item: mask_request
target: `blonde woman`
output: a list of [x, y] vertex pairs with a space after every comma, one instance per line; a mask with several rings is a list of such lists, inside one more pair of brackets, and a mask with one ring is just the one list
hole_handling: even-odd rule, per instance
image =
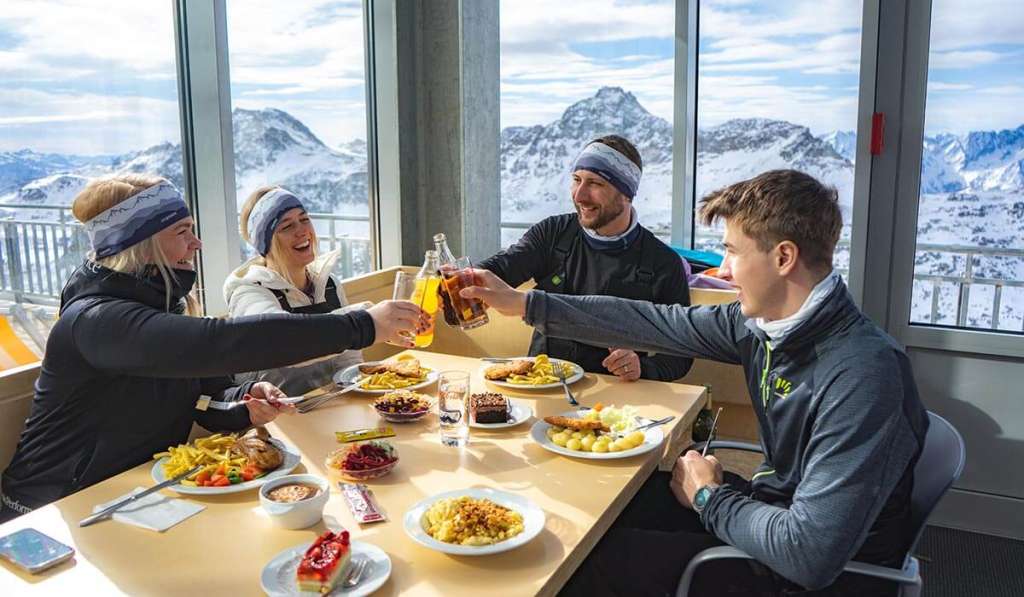
[[[147, 461], [155, 453], [186, 440], [194, 421], [211, 430], [237, 430], [272, 420], [283, 409], [277, 401], [283, 394], [270, 383], [233, 384], [228, 373], [280, 366], [385, 341], [412, 346], [400, 333], [426, 327], [426, 317], [413, 303], [389, 300], [366, 310], [343, 315], [268, 315], [227, 320], [186, 316], [188, 297], [195, 281], [194, 257], [201, 245], [182, 195], [167, 180], [143, 176], [121, 176], [92, 182], [75, 198], [72, 211], [88, 233], [93, 250], [84, 264], [72, 274], [61, 295], [61, 315], [49, 338], [30, 414], [13, 460], [2, 476], [0, 522], [43, 505]], [[194, 407], [203, 394], [218, 400], [247, 400], [245, 408], [201, 412]]]
[[[349, 306], [343, 290], [331, 273], [340, 255], [340, 250], [317, 255], [318, 242], [315, 229], [301, 201], [291, 192], [278, 186], [264, 186], [252, 193], [243, 205], [240, 216], [240, 230], [243, 238], [259, 253], [228, 276], [223, 289], [229, 317], [277, 313], [309, 314], [342, 313], [357, 309], [365, 309], [370, 303]], [[290, 394], [300, 394], [331, 382], [333, 373], [350, 365], [364, 361], [359, 350], [348, 350], [336, 355], [293, 366], [247, 373], [235, 378], [271, 382]]]

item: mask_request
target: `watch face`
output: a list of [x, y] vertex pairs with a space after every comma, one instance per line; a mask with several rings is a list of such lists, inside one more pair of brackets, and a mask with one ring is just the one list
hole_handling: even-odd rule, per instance
[[706, 486], [699, 489], [695, 496], [694, 505], [697, 510], [702, 510], [706, 504], [709, 498], [711, 490]]

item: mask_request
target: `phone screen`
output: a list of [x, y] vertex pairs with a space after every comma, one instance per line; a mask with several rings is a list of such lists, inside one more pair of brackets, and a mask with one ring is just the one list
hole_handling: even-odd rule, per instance
[[75, 552], [72, 548], [32, 528], [26, 528], [0, 538], [0, 556], [32, 572], [37, 572], [62, 561], [70, 557]]

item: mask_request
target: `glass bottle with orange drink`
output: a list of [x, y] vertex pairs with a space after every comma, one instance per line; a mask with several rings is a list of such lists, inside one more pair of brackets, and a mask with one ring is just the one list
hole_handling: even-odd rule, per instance
[[416, 347], [427, 347], [432, 343], [434, 336], [434, 328], [436, 316], [439, 305], [439, 287], [442, 278], [438, 275], [439, 266], [437, 252], [433, 250], [426, 251], [423, 265], [416, 276], [413, 294], [409, 299], [415, 303], [430, 316], [430, 327], [422, 333], [415, 336], [414, 343]]

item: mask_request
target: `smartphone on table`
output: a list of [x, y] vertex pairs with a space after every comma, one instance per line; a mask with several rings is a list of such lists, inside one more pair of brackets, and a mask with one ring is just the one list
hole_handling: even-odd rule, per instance
[[54, 539], [33, 528], [25, 528], [0, 538], [0, 557], [5, 559], [33, 574], [38, 573], [71, 558], [75, 552], [73, 548]]

